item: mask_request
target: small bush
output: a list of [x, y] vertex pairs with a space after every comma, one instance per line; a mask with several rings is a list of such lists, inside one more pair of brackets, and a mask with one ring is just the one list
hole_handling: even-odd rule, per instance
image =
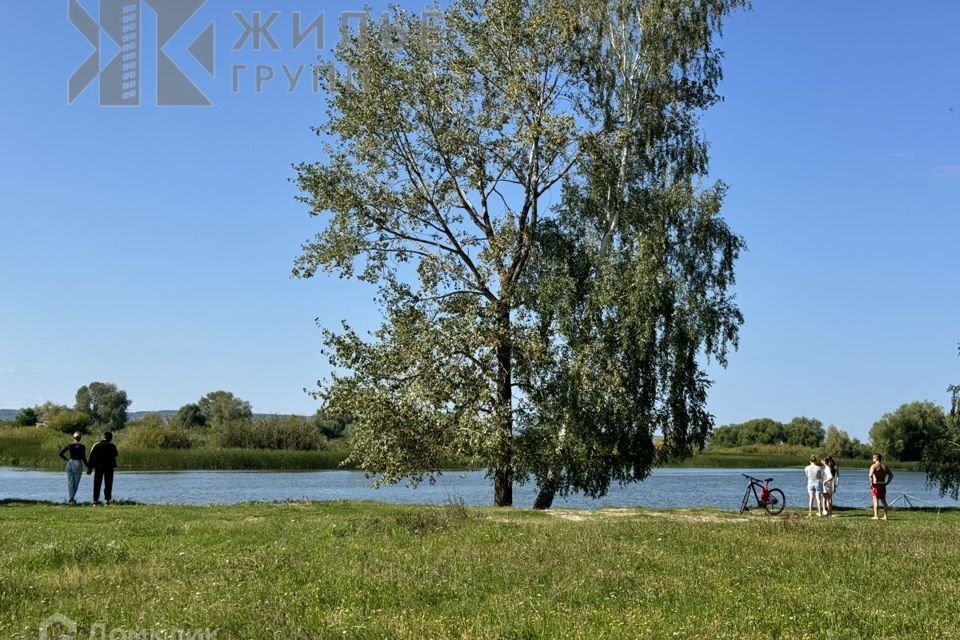
[[256, 421], [242, 420], [231, 421], [216, 427], [211, 434], [211, 442], [216, 446], [223, 448], [241, 448], [310, 451], [325, 449], [327, 442], [318, 429], [299, 416], [288, 416], [282, 418]]
[[20, 411], [15, 417], [14, 422], [17, 426], [21, 426], [25, 427], [34, 426], [38, 423], [40, 418], [39, 414], [35, 408], [27, 408]]
[[92, 422], [87, 415], [79, 411], [67, 409], [50, 415], [46, 420], [46, 426], [54, 430], [64, 433], [70, 433], [79, 432], [83, 434], [88, 433]]
[[165, 426], [160, 427], [140, 426], [132, 426], [124, 432], [122, 439], [122, 445], [134, 448], [151, 449], [190, 449], [193, 444], [189, 431], [181, 428]]

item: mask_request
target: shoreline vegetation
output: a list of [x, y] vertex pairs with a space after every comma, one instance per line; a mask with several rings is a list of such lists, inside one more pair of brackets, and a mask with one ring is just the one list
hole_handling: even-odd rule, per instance
[[[241, 448], [222, 448], [200, 442], [190, 448], [176, 449], [129, 446], [124, 443], [125, 433], [120, 431], [116, 440], [121, 452], [120, 471], [238, 470], [263, 471], [306, 471], [356, 469], [342, 464], [350, 451], [346, 439], [331, 440], [323, 449], [309, 451]], [[674, 468], [781, 468], [804, 467], [811, 453], [823, 453], [819, 448], [790, 445], [749, 445], [729, 448], [709, 447], [682, 462], [663, 466]], [[63, 469], [63, 463], [56, 454], [70, 439], [68, 435], [47, 428], [4, 426], [0, 428], [0, 466], [28, 469], [58, 471]], [[837, 458], [841, 468], [867, 468], [871, 464], [869, 458]], [[895, 469], [918, 470], [918, 463], [894, 462]], [[469, 465], [454, 463], [448, 465], [448, 471], [474, 468]], [[99, 438], [95, 433], [84, 439], [88, 446]]]
[[[96, 508], [0, 502], [0, 638], [36, 638], [38, 624], [56, 612], [76, 622], [80, 639], [100, 624], [108, 636], [113, 630], [212, 629], [220, 639], [271, 640], [275, 638], [825, 638], [953, 638], [960, 627], [960, 583], [954, 577], [960, 554], [955, 538], [960, 512], [895, 511], [888, 522], [871, 522], [868, 509], [843, 509], [836, 518], [809, 518], [794, 509], [774, 518], [755, 512], [743, 516], [714, 510], [603, 509], [595, 512], [512, 510], [447, 506], [405, 506], [366, 502], [291, 502], [219, 506], [119, 505]], [[818, 597], [817, 584], [828, 566], [831, 598]], [[882, 566], [883, 580], [870, 578]]]

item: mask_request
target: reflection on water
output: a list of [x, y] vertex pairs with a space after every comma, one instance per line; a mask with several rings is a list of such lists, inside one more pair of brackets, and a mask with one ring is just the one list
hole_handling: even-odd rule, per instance
[[[404, 485], [391, 485], [375, 489], [360, 471], [285, 472], [232, 472], [210, 471], [160, 472], [120, 472], [115, 480], [114, 499], [151, 503], [180, 504], [225, 504], [256, 501], [315, 500], [373, 500], [391, 503], [420, 503], [441, 504], [460, 500], [469, 505], [488, 506], [492, 504], [492, 485], [483, 472], [447, 472], [433, 484], [423, 484], [414, 489]], [[647, 480], [622, 487], [614, 485], [606, 496], [596, 500], [577, 495], [557, 499], [554, 506], [589, 509], [604, 507], [711, 507], [729, 510], [738, 510], [746, 481], [740, 473], [748, 473], [759, 478], [774, 477], [771, 485], [781, 488], [786, 495], [788, 507], [807, 506], [806, 484], [802, 469], [685, 469], [656, 469]], [[66, 473], [0, 468], [0, 499], [66, 501]], [[888, 501], [905, 494], [942, 506], [957, 506], [957, 502], [926, 488], [924, 473], [897, 471], [888, 491]], [[866, 469], [841, 470], [841, 483], [834, 502], [838, 507], [865, 507], [871, 504]], [[523, 485], [515, 488], [515, 505], [529, 508], [535, 496], [535, 486]], [[91, 477], [84, 475], [77, 499], [89, 501], [92, 493]]]

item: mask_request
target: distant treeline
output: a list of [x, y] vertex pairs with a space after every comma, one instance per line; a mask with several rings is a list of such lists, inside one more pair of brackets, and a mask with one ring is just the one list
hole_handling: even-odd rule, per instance
[[111, 383], [93, 382], [78, 389], [73, 407], [50, 402], [18, 411], [12, 420], [13, 426], [28, 427], [37, 426], [64, 433], [111, 430], [118, 434], [118, 442], [128, 447], [144, 449], [189, 449], [197, 446], [222, 449], [252, 449], [306, 451], [319, 451], [329, 448], [332, 441], [343, 440], [349, 431], [350, 418], [318, 411], [314, 416], [254, 414], [250, 403], [227, 391], [219, 390], [208, 393], [194, 403], [187, 403], [175, 411], [127, 413], [130, 402], [126, 392]]
[[724, 449], [760, 445], [785, 445], [807, 448], [842, 458], [868, 458], [876, 451], [893, 460], [919, 463], [937, 442], [942, 442], [951, 419], [942, 407], [932, 402], [912, 402], [901, 406], [896, 411], [884, 415], [874, 423], [869, 433], [870, 443], [863, 443], [834, 425], [825, 428], [820, 420], [802, 416], [785, 423], [769, 418], [759, 418], [736, 424], [723, 425], [714, 430], [708, 441], [708, 448]]

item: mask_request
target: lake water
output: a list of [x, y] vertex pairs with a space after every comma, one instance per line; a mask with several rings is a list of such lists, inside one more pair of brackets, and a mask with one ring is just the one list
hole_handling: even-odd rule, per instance
[[[468, 505], [487, 506], [492, 505], [492, 484], [483, 472], [447, 472], [433, 484], [422, 484], [415, 489], [404, 485], [391, 485], [374, 489], [361, 472], [339, 470], [311, 472], [238, 472], [234, 471], [118, 472], [115, 479], [114, 499], [161, 504], [228, 504], [257, 501], [317, 500], [373, 500], [390, 503], [442, 504], [461, 500]], [[761, 478], [774, 477], [771, 486], [784, 490], [788, 507], [807, 506], [806, 484], [802, 469], [685, 469], [656, 469], [647, 480], [622, 487], [614, 485], [605, 497], [596, 500], [577, 495], [554, 501], [557, 507], [589, 509], [607, 507], [685, 508], [703, 506], [737, 511], [746, 483], [741, 472]], [[66, 473], [24, 470], [0, 467], [0, 499], [39, 500], [61, 502], [66, 500]], [[929, 506], [921, 500], [941, 506], [959, 506], [956, 501], [927, 489], [923, 473], [898, 471], [888, 490], [888, 502], [905, 493], [913, 497], [915, 506]], [[871, 503], [865, 468], [841, 471], [841, 482], [834, 503], [842, 507], [866, 507]], [[515, 506], [530, 507], [536, 494], [532, 485], [515, 486]], [[91, 501], [92, 477], [83, 475], [78, 496], [83, 501]]]

